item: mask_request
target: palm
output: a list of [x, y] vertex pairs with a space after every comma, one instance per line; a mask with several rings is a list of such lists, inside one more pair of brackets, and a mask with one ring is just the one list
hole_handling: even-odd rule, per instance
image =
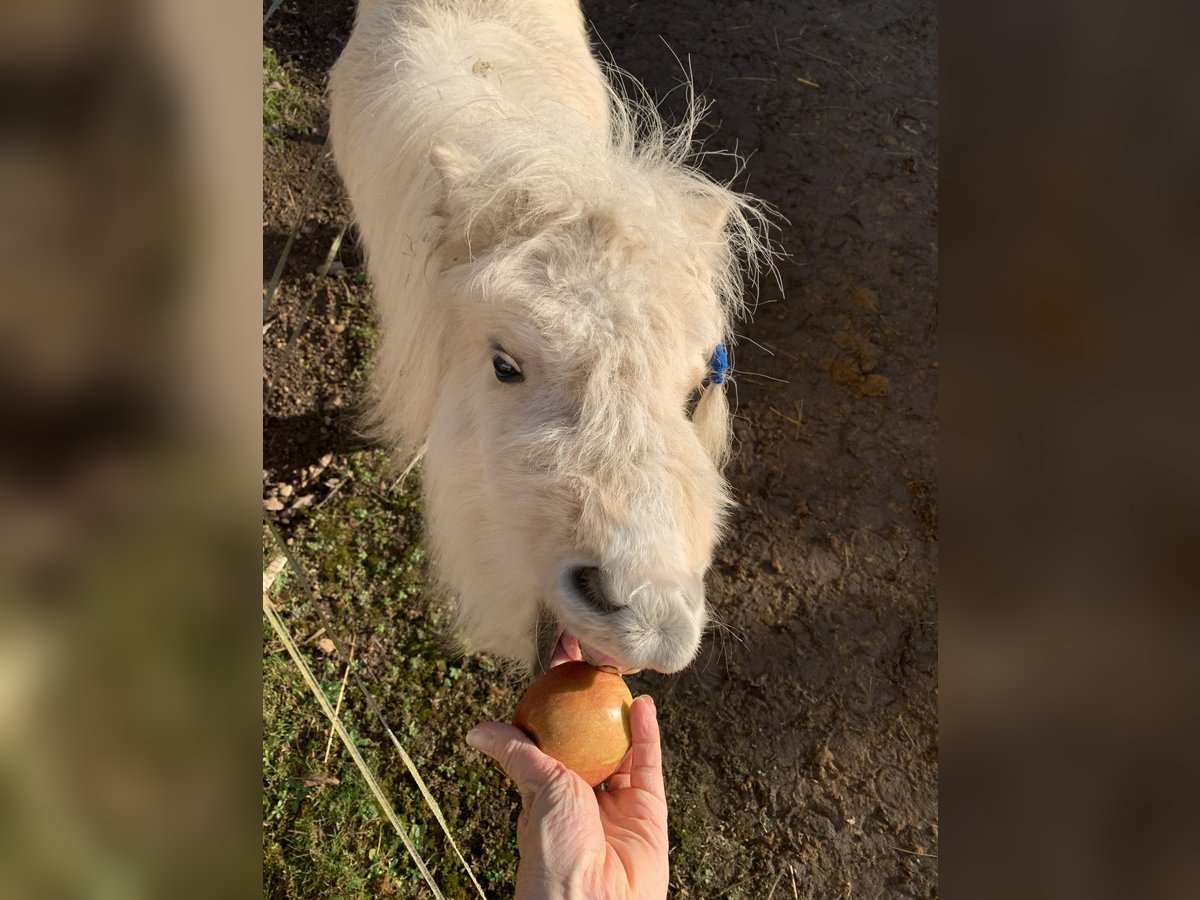
[[508, 755], [497, 759], [513, 775], [514, 751], [524, 759], [517, 780], [523, 802], [518, 825], [518, 841], [521, 855], [516, 894], [518, 898], [584, 897], [591, 898], [665, 898], [668, 879], [667, 850], [667, 811], [661, 771], [661, 752], [653, 704], [642, 700], [631, 712], [633, 748], [607, 783], [608, 790], [593, 790], [582, 779], [542, 753], [511, 726], [488, 725], [496, 736], [509, 738]]
[[[666, 803], [663, 799], [646, 790], [629, 786], [614, 788], [610, 785], [610, 792], [597, 794], [600, 822], [608, 850], [606, 864], [610, 877], [605, 881], [611, 883], [611, 876], [623, 874], [629, 887], [627, 897], [654, 896], [652, 885], [646, 883], [646, 873], [657, 873], [656, 861], [667, 857]], [[666, 870], [664, 865], [661, 872], [664, 882], [660, 893], [665, 895], [665, 880]]]

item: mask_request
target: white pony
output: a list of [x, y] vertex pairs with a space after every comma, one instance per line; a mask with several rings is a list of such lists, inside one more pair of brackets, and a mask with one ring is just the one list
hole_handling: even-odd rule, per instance
[[490, 651], [535, 671], [580, 656], [624, 670], [678, 671], [694, 657], [707, 619], [703, 582], [729, 499], [720, 471], [730, 443], [723, 343], [742, 302], [742, 257], [753, 263], [763, 249], [758, 208], [687, 164], [697, 111], [677, 130], [667, 131], [650, 104], [633, 101], [612, 88], [590, 50], [577, 0], [361, 0], [352, 37], [330, 75], [333, 150], [364, 240], [382, 327], [375, 372], [376, 422], [383, 436], [408, 457], [425, 452], [424, 484], [430, 543], [438, 577], [458, 600], [460, 633], [467, 650]]

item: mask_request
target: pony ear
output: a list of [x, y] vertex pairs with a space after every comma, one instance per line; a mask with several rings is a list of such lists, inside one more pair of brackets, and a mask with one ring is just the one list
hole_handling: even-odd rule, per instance
[[719, 241], [735, 205], [734, 199], [729, 196], [709, 194], [701, 194], [691, 197], [688, 213], [688, 218], [698, 232], [707, 240]]
[[433, 212], [445, 222], [436, 247], [441, 258], [440, 268], [443, 272], [473, 259], [492, 245], [493, 237], [485, 216], [478, 221], [471, 214], [471, 177], [479, 165], [479, 160], [457, 145], [440, 144], [433, 147], [429, 154], [429, 161], [440, 182], [440, 192]]
[[481, 184], [478, 174], [484, 163], [469, 151], [454, 145], [437, 145], [430, 151], [429, 160], [440, 181], [441, 191], [434, 212], [445, 221], [440, 245], [453, 251], [444, 260], [443, 269], [476, 258], [509, 236], [532, 234], [549, 215], [527, 188], [505, 183], [501, 176], [501, 190]]
[[461, 186], [479, 162], [459, 146], [442, 144], [432, 147], [429, 156], [429, 161], [441, 179], [444, 195], [448, 195]]

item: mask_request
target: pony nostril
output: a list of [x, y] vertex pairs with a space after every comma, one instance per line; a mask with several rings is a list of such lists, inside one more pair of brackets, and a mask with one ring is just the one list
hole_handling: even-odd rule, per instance
[[574, 570], [572, 574], [572, 583], [576, 593], [594, 609], [600, 612], [607, 613], [615, 612], [618, 608], [609, 598], [609, 594], [606, 588], [606, 579], [603, 572], [597, 567], [581, 567]]

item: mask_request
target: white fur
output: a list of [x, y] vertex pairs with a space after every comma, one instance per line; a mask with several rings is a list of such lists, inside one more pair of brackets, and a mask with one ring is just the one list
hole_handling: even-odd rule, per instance
[[[728, 499], [719, 469], [729, 446], [729, 415], [722, 387], [708, 386], [690, 422], [685, 413], [686, 398], [704, 382], [708, 358], [740, 310], [743, 250], [752, 264], [760, 250], [758, 209], [686, 164], [698, 110], [680, 130], [668, 131], [651, 108], [613, 90], [590, 51], [576, 0], [375, 0], [360, 3], [355, 29], [330, 78], [333, 148], [363, 236], [380, 315], [375, 409], [379, 430], [405, 455], [426, 448], [425, 485], [430, 538], [438, 575], [459, 601], [461, 633], [469, 649], [492, 651], [526, 666], [536, 663], [534, 636], [539, 607], [582, 640], [628, 666], [674, 671], [691, 661], [706, 620], [702, 587]], [[617, 610], [598, 611], [563, 582], [571, 565], [600, 566]], [[492, 369], [495, 344], [520, 363], [525, 382], [501, 384]]]

